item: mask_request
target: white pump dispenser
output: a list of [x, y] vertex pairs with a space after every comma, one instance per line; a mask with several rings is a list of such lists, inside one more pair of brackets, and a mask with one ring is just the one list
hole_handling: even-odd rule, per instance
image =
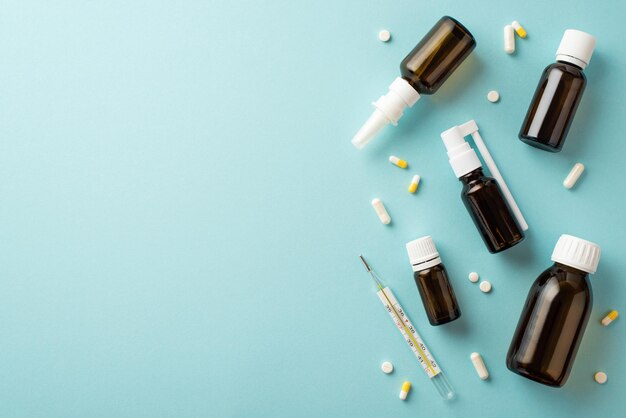
[[359, 149], [364, 148], [389, 122], [396, 127], [398, 120], [402, 117], [404, 109], [408, 106], [411, 107], [419, 100], [420, 95], [407, 81], [398, 76], [389, 87], [389, 92], [385, 95], [380, 97], [377, 101], [372, 103], [375, 108], [373, 113], [352, 139], [352, 144]]

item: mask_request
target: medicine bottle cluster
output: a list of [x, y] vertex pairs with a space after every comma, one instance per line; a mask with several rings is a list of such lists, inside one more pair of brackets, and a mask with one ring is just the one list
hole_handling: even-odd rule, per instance
[[[600, 245], [565, 233], [558, 240], [551, 257], [554, 264], [540, 274], [530, 288], [507, 354], [505, 364], [510, 371], [548, 386], [561, 387], [567, 382], [590, 316], [593, 300], [589, 275], [595, 273], [600, 259]], [[502, 252], [523, 242], [528, 225], [480, 134], [476, 122], [472, 120], [443, 131], [441, 136], [453, 173], [461, 183], [461, 200], [490, 254]], [[361, 150], [388, 123], [396, 125], [407, 107], [413, 106], [423, 94], [434, 94], [475, 48], [477, 42], [466, 27], [452, 17], [443, 16], [400, 64], [400, 76], [390, 85], [388, 93], [374, 102], [374, 112], [353, 138], [352, 143]], [[593, 36], [579, 30], [567, 29], [556, 51], [556, 62], [546, 67], [541, 76], [518, 134], [520, 141], [540, 149], [556, 153], [562, 149], [586, 85], [584, 70], [590, 61], [596, 42]], [[440, 326], [461, 319], [461, 310], [450, 278], [432, 237], [426, 236], [406, 243], [406, 247], [416, 286], [428, 321], [432, 326]], [[527, 36], [526, 30], [516, 21], [504, 28], [505, 52], [515, 52], [515, 35], [523, 39]], [[475, 351], [469, 356], [481, 380], [489, 379], [489, 373], [481, 354]], [[586, 167], [578, 162], [563, 182], [564, 188], [571, 189]], [[379, 198], [371, 201], [382, 223], [389, 224], [392, 219]], [[613, 309], [600, 321], [606, 327], [619, 316]], [[399, 157], [391, 156], [388, 161], [405, 170], [409, 164]], [[409, 193], [416, 193], [420, 177], [415, 175], [408, 188]], [[491, 283], [485, 279], [479, 286], [484, 293], [491, 291]], [[607, 382], [606, 374], [600, 371], [594, 376], [598, 383]], [[488, 100], [495, 103], [499, 100], [498, 91], [490, 91]], [[473, 271], [468, 277], [472, 283], [478, 282], [480, 276]], [[471, 135], [477, 151], [464, 139]]]

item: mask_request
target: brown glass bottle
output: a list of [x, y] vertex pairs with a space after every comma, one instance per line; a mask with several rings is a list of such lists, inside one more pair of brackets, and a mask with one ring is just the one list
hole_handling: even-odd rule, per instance
[[558, 62], [549, 66], [544, 70], [520, 131], [519, 138], [524, 142], [534, 147], [553, 152], [558, 152], [562, 149], [563, 145], [586, 85], [586, 78], [581, 68], [573, 64], [565, 62]]
[[586, 272], [559, 263], [555, 264], [541, 274], [531, 287], [507, 355], [506, 364], [511, 371], [538, 382], [551, 386], [562, 387], [567, 380], [592, 309], [592, 292]]
[[405, 245], [414, 271], [414, 279], [429, 321], [431, 325], [436, 326], [453, 321], [461, 316], [461, 312], [445, 268], [433, 242], [432, 237], [426, 236], [410, 242]]
[[473, 221], [480, 233], [490, 253], [496, 253], [507, 249], [521, 242], [524, 238], [524, 234], [517, 220], [513, 214], [496, 180], [484, 175], [480, 167], [458, 178], [464, 184], [461, 197]]
[[454, 292], [449, 281], [447, 273], [443, 264], [439, 264], [430, 268], [423, 270], [414, 272], [414, 278], [429, 320], [430, 324], [434, 326], [445, 324], [459, 318], [461, 314]]
[[402, 61], [400, 67], [402, 77], [419, 93], [428, 95], [435, 93], [446, 80], [471, 52], [476, 47], [476, 42], [473, 36], [462, 24], [452, 17], [443, 16], [431, 29], [410, 53]]

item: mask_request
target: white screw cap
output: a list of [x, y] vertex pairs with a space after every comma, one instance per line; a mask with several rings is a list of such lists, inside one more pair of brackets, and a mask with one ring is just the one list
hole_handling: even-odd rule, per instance
[[406, 247], [411, 264], [414, 265], [419, 264], [440, 256], [436, 248], [433, 240], [431, 236], [426, 236], [410, 242], [406, 244]]
[[596, 41], [595, 37], [585, 32], [572, 29], [567, 29], [564, 34], [556, 53], [556, 59], [559, 61], [565, 61], [578, 66], [584, 69], [589, 63], [595, 47]]
[[600, 247], [594, 243], [571, 235], [563, 234], [559, 238], [551, 257], [552, 261], [560, 263], [592, 274], [596, 272], [600, 257], [601, 251]]

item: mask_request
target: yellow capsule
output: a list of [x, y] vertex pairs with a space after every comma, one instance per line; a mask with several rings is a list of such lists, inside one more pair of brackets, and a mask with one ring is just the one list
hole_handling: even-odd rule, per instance
[[417, 190], [419, 184], [420, 178], [420, 176], [419, 175], [415, 175], [412, 180], [408, 188], [408, 191], [411, 193], [415, 193]]
[[390, 162], [395, 165], [401, 168], [405, 169], [408, 167], [408, 163], [406, 161], [399, 158], [395, 156], [390, 156], [389, 159]]
[[524, 28], [520, 25], [518, 21], [513, 21], [512, 24], [511, 24], [517, 34], [520, 38], [526, 38], [527, 34]]
[[601, 324], [604, 326], [608, 326], [611, 322], [617, 318], [619, 314], [618, 313], [616, 310], [613, 310], [610, 312], [602, 319]]
[[405, 400], [406, 399], [411, 387], [411, 383], [409, 381], [405, 381], [402, 386], [399, 396], [399, 397], [401, 400]]

